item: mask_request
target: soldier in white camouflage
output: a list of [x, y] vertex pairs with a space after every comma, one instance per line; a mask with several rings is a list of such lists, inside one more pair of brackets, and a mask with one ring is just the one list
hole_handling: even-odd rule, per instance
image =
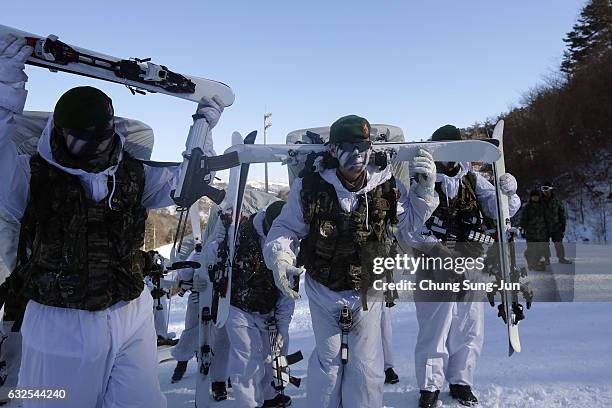
[[[21, 222], [16, 268], [3, 285], [8, 289], [6, 311], [15, 322], [13, 330], [22, 330], [22, 356], [17, 389], [61, 389], [67, 392], [60, 406], [68, 408], [111, 406], [166, 407], [166, 399], [161, 392], [157, 375], [157, 352], [152, 310], [153, 300], [143, 281], [145, 254], [141, 251], [148, 209], [173, 205], [170, 193], [177, 183], [178, 167], [152, 167], [134, 158], [124, 149], [125, 137], [116, 131], [112, 101], [105, 93], [93, 87], [75, 87], [60, 97], [39, 141], [37, 153], [32, 156], [18, 155], [12, 140], [16, 127], [15, 117], [23, 112], [26, 98], [24, 63], [33, 51], [23, 40], [9, 35], [0, 40], [0, 212]], [[218, 121], [222, 108], [208, 105], [200, 110], [212, 129]], [[23, 407], [57, 406], [55, 400], [24, 400]]]

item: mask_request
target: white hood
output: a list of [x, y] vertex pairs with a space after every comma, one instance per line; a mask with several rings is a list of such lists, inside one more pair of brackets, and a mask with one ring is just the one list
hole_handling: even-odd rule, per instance
[[[108, 177], [112, 177], [113, 181], [113, 190], [109, 196], [108, 200], [109, 206], [112, 208], [111, 202], [115, 187], [115, 173], [119, 165], [114, 165], [98, 173], [90, 173], [85, 170], [65, 167], [55, 161], [52, 154], [51, 143], [50, 141], [53, 127], [53, 123], [52, 116], [49, 116], [48, 122], [41, 135], [38, 145], [38, 152], [45, 161], [59, 169], [69, 174], [77, 176], [79, 178], [88, 198], [98, 202], [108, 195]], [[125, 137], [117, 132], [118, 137], [119, 136], [122, 148], [119, 155], [119, 163], [122, 159], [123, 153], [123, 147], [125, 143]]]
[[[379, 185], [383, 183], [392, 177], [391, 167], [387, 166], [384, 170], [379, 170], [377, 165], [368, 165], [367, 170], [367, 181], [365, 186], [360, 190], [353, 192], [347, 190], [339, 179], [336, 173], [336, 169], [327, 169], [320, 173], [322, 179], [333, 185], [336, 192], [341, 209], [345, 211], [352, 211], [356, 206], [358, 201], [359, 195], [365, 195], [366, 203], [366, 214], [368, 214], [369, 210], [367, 202], [367, 193], [373, 190]], [[370, 215], [366, 215], [366, 228], [368, 228], [367, 222]]]

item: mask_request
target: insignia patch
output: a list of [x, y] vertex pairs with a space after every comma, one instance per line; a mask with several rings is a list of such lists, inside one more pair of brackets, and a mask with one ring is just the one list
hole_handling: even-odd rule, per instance
[[362, 129], [364, 138], [369, 138], [370, 136], [370, 130], [367, 122], [364, 122], [362, 126]]

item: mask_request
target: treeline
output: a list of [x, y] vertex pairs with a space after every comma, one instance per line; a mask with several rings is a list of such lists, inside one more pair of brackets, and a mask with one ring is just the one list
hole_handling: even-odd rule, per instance
[[507, 170], [517, 177], [523, 193], [545, 181], [553, 181], [561, 194], [567, 189], [593, 181], [604, 182], [611, 179], [612, 145], [612, 0], [591, 0], [585, 5], [577, 22], [565, 38], [566, 50], [558, 75], [525, 94], [520, 106], [494, 119], [463, 130], [467, 137], [481, 138], [490, 133], [496, 121], [502, 118], [505, 122], [504, 143]]

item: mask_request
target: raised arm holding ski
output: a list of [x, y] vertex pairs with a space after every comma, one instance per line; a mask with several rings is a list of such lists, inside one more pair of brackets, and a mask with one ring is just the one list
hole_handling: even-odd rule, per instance
[[[153, 301], [143, 282], [144, 255], [141, 251], [148, 209], [172, 205], [171, 191], [176, 188], [179, 167], [161, 168], [147, 165], [132, 157], [124, 148], [125, 138], [116, 131], [112, 100], [93, 86], [73, 88], [60, 97], [39, 141], [37, 153], [32, 156], [19, 156], [12, 140], [16, 130], [14, 116], [22, 112], [26, 99], [24, 61], [33, 52], [22, 39], [8, 37], [0, 40], [0, 169], [3, 181], [0, 185], [0, 205], [3, 211], [22, 224], [20, 239], [24, 249], [11, 282], [10, 302], [22, 298], [28, 301], [25, 313], [19, 303], [7, 307], [19, 323], [22, 315], [23, 353], [19, 379], [19, 387], [66, 389], [71, 398], [63, 403], [66, 407], [94, 406], [104, 398], [108, 403], [162, 407], [166, 405], [155, 370], [157, 360], [154, 340], [154, 327], [150, 318]], [[216, 124], [223, 109], [220, 103], [203, 100], [196, 114], [206, 122], [209, 130]], [[135, 367], [133, 361], [138, 361], [138, 375], [126, 374]], [[64, 333], [82, 333], [78, 338], [67, 338]], [[123, 374], [129, 381], [119, 380]], [[127, 359], [136, 354], [138, 359]]]
[[25, 44], [25, 40], [10, 36], [0, 38], [0, 172], [3, 180], [0, 184], [0, 205], [5, 212], [16, 220], [20, 219], [23, 214], [28, 196], [28, 186], [30, 175], [28, 161], [30, 157], [18, 155], [16, 148], [12, 140], [16, 132], [16, 124], [14, 116], [22, 113], [24, 108], [27, 95], [25, 84], [28, 78], [24, 71], [25, 67], [25, 61], [32, 52], [32, 48]]

